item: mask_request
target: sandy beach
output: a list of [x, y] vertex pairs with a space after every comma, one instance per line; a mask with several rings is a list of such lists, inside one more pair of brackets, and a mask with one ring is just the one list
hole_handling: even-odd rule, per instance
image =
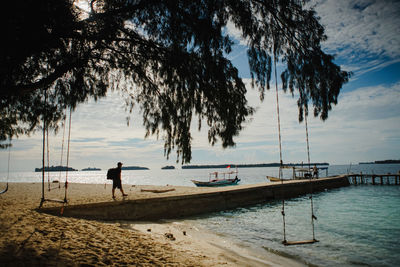
[[[44, 207], [56, 206], [60, 208], [60, 216], [55, 216], [37, 211], [41, 197], [41, 183], [10, 183], [8, 192], [0, 195], [0, 262], [6, 266], [100, 266], [104, 265], [125, 266], [304, 266], [302, 263], [264, 251], [262, 253], [239, 245], [179, 220], [148, 222], [133, 222], [121, 221], [105, 222], [75, 218], [68, 218], [61, 215], [63, 204], [45, 201]], [[112, 201], [110, 184], [105, 185], [83, 184], [68, 184], [67, 196], [69, 205], [77, 204], [107, 202]], [[165, 186], [138, 186], [125, 185], [124, 190], [128, 195], [127, 199], [147, 198], [158, 194], [190, 194], [190, 187]], [[64, 199], [65, 191], [62, 184], [60, 189], [56, 183], [50, 185], [55, 188], [49, 191], [46, 183], [45, 198], [50, 199]], [[123, 201], [121, 194], [118, 190], [116, 201]], [[1, 189], [5, 188], [5, 183], [0, 183]]]

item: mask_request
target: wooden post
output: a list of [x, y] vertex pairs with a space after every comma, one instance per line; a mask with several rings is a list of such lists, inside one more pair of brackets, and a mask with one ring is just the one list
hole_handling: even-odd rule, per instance
[[372, 185], [375, 185], [375, 175], [372, 175]]
[[390, 185], [390, 173], [388, 173], [387, 180], [387, 184]]
[[383, 184], [383, 175], [380, 175], [380, 180], [382, 186]]

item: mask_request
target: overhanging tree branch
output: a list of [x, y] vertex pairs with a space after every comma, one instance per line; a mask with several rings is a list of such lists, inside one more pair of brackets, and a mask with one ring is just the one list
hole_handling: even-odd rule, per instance
[[[105, 95], [109, 87], [124, 90], [134, 90], [127, 104], [132, 106], [135, 100], [142, 113], [147, 135], [164, 133], [164, 153], [168, 157], [172, 150], [176, 150], [183, 163], [191, 160], [191, 140], [190, 123], [194, 114], [209, 125], [208, 140], [213, 145], [220, 140], [223, 147], [235, 146], [234, 137], [238, 135], [247, 119], [254, 111], [247, 103], [245, 86], [237, 70], [227, 58], [233, 43], [224, 28], [230, 20], [242, 31], [242, 36], [250, 40], [248, 55], [253, 81], [267, 88], [271, 74], [271, 52], [276, 52], [286, 64], [282, 77], [284, 87], [299, 91], [299, 110], [312, 101], [315, 113], [325, 119], [332, 105], [336, 103], [341, 86], [346, 82], [349, 74], [333, 63], [333, 58], [323, 53], [319, 44], [324, 39], [323, 30], [313, 11], [303, 10], [303, 2], [298, 0], [241, 0], [229, 1], [221, 0], [203, 1], [139, 0], [135, 1], [89, 0], [88, 4], [92, 9], [87, 18], [82, 19], [70, 0], [16, 0], [11, 3], [13, 8], [0, 14], [4, 27], [11, 29], [7, 34], [7, 49], [0, 50], [0, 114], [9, 115], [14, 111], [16, 120], [2, 120], [0, 135], [7, 139], [17, 136], [18, 132], [30, 133], [40, 121], [41, 110], [37, 107], [44, 105], [40, 89], [45, 89], [51, 92], [49, 99], [55, 115], [50, 121], [56, 125], [65, 107], [74, 107], [90, 98], [97, 99]], [[30, 43], [29, 49], [24, 49], [25, 43]], [[17, 9], [22, 2], [25, 9]], [[11, 134], [6, 129], [15, 129]], [[273, 44], [277, 50], [272, 51]]]

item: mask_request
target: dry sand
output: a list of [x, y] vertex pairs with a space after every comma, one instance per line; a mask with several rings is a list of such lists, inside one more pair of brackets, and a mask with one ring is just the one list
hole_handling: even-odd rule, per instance
[[[166, 222], [103, 222], [49, 215], [37, 211], [41, 197], [41, 183], [10, 183], [8, 192], [0, 195], [0, 262], [2, 266], [100, 266], [104, 265], [125, 266], [304, 266], [300, 263], [268, 252], [259, 253], [240, 246], [179, 220]], [[67, 197], [70, 205], [77, 204], [111, 201], [111, 186], [87, 184], [68, 184]], [[124, 190], [128, 195], [127, 199], [146, 198], [157, 195], [191, 194], [191, 187], [161, 186], [135, 186], [125, 185]], [[49, 191], [46, 183], [45, 198], [50, 199], [64, 199], [64, 187], [58, 188], [58, 183], [50, 186], [56, 188]], [[163, 190], [172, 188], [176, 190], [161, 193], [143, 192], [142, 189], [149, 190]], [[59, 206], [61, 211], [63, 204], [45, 201], [44, 206]], [[122, 201], [121, 193], [117, 191], [117, 201]], [[4, 189], [6, 184], [0, 183], [0, 190]]]

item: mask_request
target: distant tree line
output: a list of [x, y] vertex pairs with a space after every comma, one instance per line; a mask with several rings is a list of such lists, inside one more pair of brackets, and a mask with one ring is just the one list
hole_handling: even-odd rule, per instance
[[123, 170], [148, 170], [150, 169], [146, 167], [134, 166], [127, 166], [125, 167], [120, 168]]
[[[43, 169], [47, 172], [64, 171], [76, 171], [78, 170], [71, 167], [63, 166], [48, 166], [50, 167], [46, 167]], [[35, 172], [42, 172], [43, 168], [35, 168]]]

